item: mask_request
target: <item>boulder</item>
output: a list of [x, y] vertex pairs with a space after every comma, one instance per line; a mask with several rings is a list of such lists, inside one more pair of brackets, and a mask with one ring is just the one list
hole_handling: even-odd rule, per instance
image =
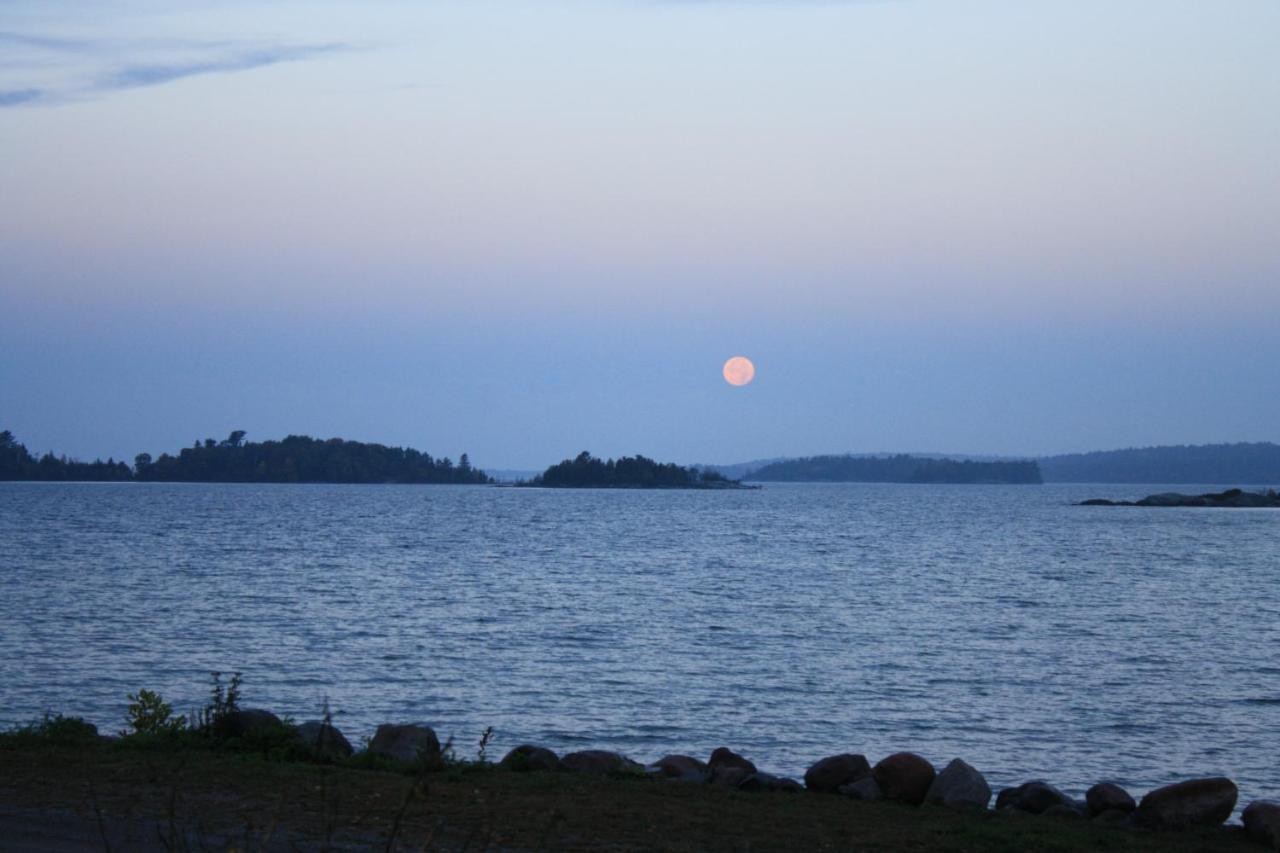
[[368, 749], [369, 754], [381, 755], [404, 762], [414, 762], [421, 761], [428, 768], [438, 768], [443, 766], [443, 758], [439, 741], [435, 733], [430, 727], [416, 724], [405, 724], [397, 725], [385, 724], [378, 727]]
[[913, 753], [900, 752], [881, 760], [873, 769], [873, 777], [885, 799], [917, 805], [923, 801], [936, 775], [936, 771], [926, 759]]
[[601, 750], [586, 750], [567, 754], [561, 758], [561, 765], [566, 771], [602, 775], [614, 773], [634, 773], [643, 771], [643, 766], [616, 752]]
[[751, 761], [725, 747], [721, 747], [713, 751], [707, 764], [708, 768], [713, 772], [719, 767], [737, 767], [752, 773], [756, 772], [757, 768]]
[[1104, 782], [1092, 786], [1086, 793], [1086, 800], [1087, 810], [1090, 816], [1097, 816], [1106, 811], [1116, 810], [1124, 813], [1133, 812], [1136, 808], [1136, 803], [1130, 794], [1118, 785], [1108, 782]]
[[519, 772], [538, 771], [552, 771], [561, 769], [561, 762], [557, 755], [549, 749], [529, 744], [524, 744], [516, 747], [509, 751], [500, 762], [500, 766], [506, 769]]
[[1262, 800], [1251, 803], [1242, 814], [1242, 820], [1246, 830], [1253, 839], [1276, 850], [1280, 850], [1280, 803]]
[[786, 793], [801, 793], [806, 790], [805, 786], [797, 780], [787, 777], [782, 777], [777, 786], [777, 790]]
[[997, 795], [996, 810], [1010, 809], [1035, 814], [1042, 814], [1051, 808], [1059, 805], [1074, 809], [1078, 808], [1076, 801], [1058, 789], [1041, 780], [1034, 780], [1013, 788], [1004, 789]]
[[954, 759], [936, 777], [926, 793], [925, 802], [953, 808], [969, 808], [986, 809], [992, 796], [991, 788], [981, 773], [961, 759]]
[[353, 754], [353, 747], [341, 732], [330, 723], [322, 721], [309, 721], [298, 726], [295, 731], [295, 735], [299, 742], [324, 757], [332, 759], [347, 758]]
[[756, 767], [751, 761], [726, 748], [722, 747], [713, 751], [707, 764], [710, 780], [713, 784], [729, 787], [737, 787], [749, 776], [758, 772]]
[[1130, 824], [1132, 819], [1132, 812], [1130, 812], [1114, 809], [1109, 809], [1095, 814], [1092, 819], [1097, 823], [1121, 826]]
[[707, 765], [703, 762], [690, 756], [677, 754], [665, 756], [652, 764], [646, 766], [645, 770], [652, 775], [668, 780], [695, 783], [704, 783], [708, 781], [710, 773]]
[[846, 753], [823, 758], [811, 766], [806, 772], [804, 778], [805, 787], [812, 791], [823, 793], [835, 793], [840, 787], [871, 776], [872, 772], [870, 764], [863, 755]]
[[881, 790], [874, 777], [869, 776], [842, 786], [836, 792], [840, 794], [861, 801], [874, 801], [882, 799], [883, 795]]
[[275, 714], [264, 709], [243, 709], [226, 713], [219, 717], [215, 724], [216, 733], [224, 737], [244, 737], [282, 728], [284, 724]]
[[1227, 778], [1215, 777], [1186, 781], [1163, 787], [1150, 792], [1143, 798], [1134, 814], [1135, 822], [1145, 826], [1163, 827], [1218, 826], [1229, 818], [1236, 804], [1238, 793], [1236, 785]]

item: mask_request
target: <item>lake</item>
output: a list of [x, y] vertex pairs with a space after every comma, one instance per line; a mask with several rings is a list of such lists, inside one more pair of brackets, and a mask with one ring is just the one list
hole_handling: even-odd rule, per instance
[[1042, 777], [1077, 795], [1104, 777], [1141, 791], [1190, 776], [1225, 774], [1240, 784], [1242, 804], [1280, 790], [1280, 511], [1081, 507], [1071, 502], [1094, 496], [1133, 498], [1168, 488], [1155, 486], [768, 485], [760, 491], [578, 491], [434, 486], [71, 484], [0, 484], [0, 725], [28, 722], [46, 710], [83, 716], [110, 732], [123, 726], [127, 692], [152, 688], [185, 712], [203, 704], [211, 670], [243, 672], [245, 702], [302, 720], [317, 718], [326, 699], [353, 744], [383, 722], [425, 721], [467, 758], [487, 725], [497, 729], [491, 757], [525, 740], [558, 750], [611, 747], [642, 761], [729, 745], [768, 771], [797, 776], [816, 758], [849, 750], [876, 759], [906, 748], [939, 764], [960, 756], [984, 772], [994, 788]]

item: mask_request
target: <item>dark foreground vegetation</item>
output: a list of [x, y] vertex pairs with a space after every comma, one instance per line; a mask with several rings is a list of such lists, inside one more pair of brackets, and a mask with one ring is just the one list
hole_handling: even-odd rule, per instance
[[957, 461], [899, 454], [892, 456], [821, 456], [784, 460], [768, 464], [750, 474], [750, 480], [768, 482], [852, 482], [885, 483], [976, 484], [1038, 484], [1042, 482], [1040, 470], [1035, 461]]
[[156, 458], [144, 453], [135, 457], [134, 466], [112, 460], [87, 463], [47, 454], [37, 459], [6, 430], [0, 434], [0, 480], [196, 482], [406, 484], [446, 483], [481, 484], [491, 482], [484, 472], [471, 466], [467, 453], [462, 454], [457, 464], [448, 458], [437, 459], [418, 450], [336, 439], [321, 440], [303, 436], [290, 436], [280, 441], [245, 442], [245, 432], [237, 429], [225, 440], [203, 439], [173, 455], [165, 453]]
[[643, 489], [733, 489], [746, 488], [738, 481], [729, 479], [714, 471], [681, 466], [671, 463], [659, 463], [641, 455], [602, 460], [585, 451], [575, 458], [565, 460], [546, 469], [545, 473], [518, 485], [555, 488], [620, 488]]
[[1268, 442], [1185, 446], [1165, 446], [1063, 455], [1041, 458], [1039, 462], [1047, 482], [1198, 484], [1240, 484], [1263, 485], [1280, 483], [1280, 445]]
[[326, 708], [320, 720], [297, 725], [265, 711], [241, 708], [238, 675], [225, 685], [216, 674], [209, 705], [189, 717], [176, 716], [162, 698], [145, 690], [130, 696], [127, 727], [119, 736], [101, 737], [93, 726], [77, 718], [52, 717], [0, 735], [0, 837], [11, 850], [613, 850], [1246, 851], [1280, 843], [1280, 806], [1256, 802], [1244, 811], [1245, 828], [1223, 826], [1236, 804], [1236, 788], [1228, 779], [1196, 779], [1152, 791], [1137, 802], [1118, 786], [1101, 782], [1078, 801], [1042, 781], [1000, 791], [991, 810], [992, 792], [979, 772], [958, 759], [939, 772], [921, 756], [900, 752], [871, 765], [862, 755], [839, 754], [815, 761], [801, 782], [774, 777], [725, 747], [703, 759], [671, 754], [644, 766], [616, 753], [589, 749], [560, 756], [539, 746], [518, 745], [496, 763], [489, 754], [495, 732], [488, 728], [464, 751], [421, 724], [383, 725], [357, 752], [333, 724]]
[[1150, 507], [1196, 507], [1219, 508], [1280, 508], [1280, 495], [1274, 489], [1263, 492], [1248, 492], [1241, 489], [1231, 489], [1223, 492], [1195, 495], [1188, 495], [1177, 493], [1163, 493], [1149, 496], [1136, 501], [1117, 501], [1106, 499], [1092, 499], [1081, 502], [1081, 506], [1127, 506]]

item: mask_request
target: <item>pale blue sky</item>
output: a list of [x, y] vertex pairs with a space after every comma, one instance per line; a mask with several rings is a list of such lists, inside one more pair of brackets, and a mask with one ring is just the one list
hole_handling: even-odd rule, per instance
[[[694, 461], [885, 448], [1031, 454], [1138, 444], [1280, 439], [1280, 240], [1280, 4], [1265, 2], [984, 2], [961, 0], [838, 2], [615, 0], [407, 3], [66, 3], [0, 3], [0, 422], [34, 447], [90, 456], [158, 452], [242, 427], [259, 439], [297, 432], [406, 443], [497, 467], [537, 467], [583, 449]], [[718, 378], [721, 362], [738, 353], [756, 360], [758, 381], [734, 390]]]

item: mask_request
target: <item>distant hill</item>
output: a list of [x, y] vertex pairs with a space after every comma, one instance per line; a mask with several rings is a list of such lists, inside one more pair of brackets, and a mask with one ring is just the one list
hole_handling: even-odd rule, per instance
[[1164, 446], [1060, 455], [1040, 458], [1039, 463], [1046, 482], [1057, 482], [1264, 485], [1280, 484], [1280, 445], [1268, 442], [1223, 444]]
[[771, 463], [753, 472], [749, 479], [762, 482], [856, 482], [967, 484], [995, 483], [1002, 484], [1038, 484], [1042, 482], [1040, 469], [1034, 461], [980, 461], [931, 458], [900, 454], [886, 457], [846, 456], [818, 456]]

